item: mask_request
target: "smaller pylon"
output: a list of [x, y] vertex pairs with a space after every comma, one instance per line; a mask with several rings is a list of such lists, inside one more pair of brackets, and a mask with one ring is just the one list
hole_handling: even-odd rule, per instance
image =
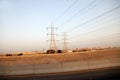
[[67, 52], [67, 48], [68, 50], [67, 45], [67, 40], [66, 35], [67, 37], [66, 32], [64, 32], [63, 35], [63, 52]]

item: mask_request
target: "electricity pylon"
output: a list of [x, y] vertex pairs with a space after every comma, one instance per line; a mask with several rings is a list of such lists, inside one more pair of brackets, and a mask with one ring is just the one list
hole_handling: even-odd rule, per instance
[[67, 40], [66, 36], [67, 36], [65, 32], [63, 34], [63, 41], [64, 39], [63, 44], [63, 51], [67, 51]]
[[54, 33], [54, 29], [56, 29], [53, 24], [53, 23], [52, 21], [51, 25], [52, 26], [46, 29], [51, 29], [51, 32], [48, 34], [46, 35], [50, 35], [50, 41], [49, 39], [50, 43], [49, 50], [55, 50], [56, 53], [57, 49], [56, 45], [55, 41], [56, 43], [55, 36], [56, 35], [58, 35]]

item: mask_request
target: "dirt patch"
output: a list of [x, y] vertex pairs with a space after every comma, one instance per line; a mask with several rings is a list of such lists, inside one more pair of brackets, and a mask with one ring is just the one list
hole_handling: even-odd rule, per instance
[[53, 54], [45, 54], [31, 55], [15, 56], [3, 56], [1, 57], [0, 55], [0, 65], [16, 65], [20, 64], [18, 65], [23, 64], [45, 64], [52, 63], [67, 62], [81, 60], [86, 60], [91, 59], [96, 60], [103, 59], [107, 58], [107, 59], [115, 57], [113, 58], [120, 58], [120, 49], [108, 49], [106, 50], [91, 51], [85, 52], [73, 53], [69, 53]]

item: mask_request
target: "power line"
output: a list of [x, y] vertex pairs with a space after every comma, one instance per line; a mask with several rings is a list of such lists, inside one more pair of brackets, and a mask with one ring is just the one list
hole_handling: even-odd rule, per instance
[[72, 8], [78, 1], [79, 0], [75, 0], [68, 8], [63, 11], [64, 12], [60, 14], [55, 20], [55, 21], [65, 14], [68, 10]]
[[[78, 34], [77, 36], [70, 37], [71, 39], [78, 38], [76, 37], [80, 35], [83, 36], [83, 35], [95, 32], [100, 31], [104, 29], [105, 29], [105, 27], [101, 27], [96, 29], [95, 29], [82, 34]], [[107, 26], [105, 26], [111, 28], [109, 26], [111, 25]], [[112, 25], [110, 26], [114, 26], [116, 25]], [[117, 25], [119, 25], [118, 23]]]
[[[76, 39], [74, 42], [76, 42], [76, 40], [79, 40], [77, 38], [81, 38], [83, 42], [85, 42], [85, 39], [87, 40], [89, 40], [89, 39], [86, 39], [87, 37], [85, 37], [85, 39], [82, 38], [82, 37], [76, 36], [76, 37], [71, 37], [71, 39]], [[104, 32], [106, 32], [106, 33], [103, 34], [102, 37], [105, 37], [105, 38], [108, 37], [108, 35], [111, 35], [111, 33], [107, 34], [107, 32], [105, 31]], [[101, 39], [100, 37], [102, 36], [91, 37], [92, 40], [99, 39], [100, 38]], [[114, 36], [112, 37], [119, 36], [119, 35], [116, 34], [119, 34], [119, 32], [116, 33], [112, 33]], [[94, 31], [90, 31], [90, 32], [84, 34], [88, 34], [94, 32]], [[100, 31], [100, 29], [97, 30], [97, 31]], [[83, 34], [81, 34], [84, 37]], [[116, 37], [116, 38], [119, 38], [119, 37]], [[115, 39], [115, 38], [112, 38], [112, 39]], [[101, 33], [103, 33], [103, 31]], [[96, 37], [98, 37], [98, 38], [96, 38]], [[119, 25], [119, 24], [118, 24]], [[108, 27], [109, 27], [109, 26]], [[104, 28], [103, 28], [104, 29]], [[112, 29], [112, 28], [111, 29]], [[95, 38], [95, 39], [94, 39]], [[97, 40], [98, 41], [98, 40]], [[81, 42], [81, 41], [80, 42]]]
[[[112, 39], [115, 40], [115, 37], [116, 39], [120, 39], [119, 36], [120, 33], [118, 32], [117, 33], [111, 33], [106, 35], [102, 35], [102, 36], [91, 37], [91, 38], [87, 39], [87, 36], [86, 39], [81, 38], [81, 39], [76, 39], [75, 41], [72, 41], [72, 42], [81, 42], [82, 41], [82, 42], [87, 42], [92, 40], [93, 42], [95, 41], [99, 41], [100, 39], [101, 41], [107, 40], [107, 39], [109, 40], [109, 39]], [[111, 38], [112, 36], [113, 38]], [[93, 40], [95, 40], [93, 41]], [[79, 37], [80, 38], [80, 37]], [[103, 38], [104, 38], [104, 39]], [[103, 40], [102, 39], [103, 39]], [[77, 40], [77, 41], [76, 40]]]
[[90, 22], [100, 18], [116, 10], [120, 8], [120, 5], [106, 12], [102, 13], [102, 14], [95, 17], [91, 19], [90, 19], [83, 23], [73, 28], [72, 31], [81, 26], [88, 24]]
[[[98, 24], [96, 26], [90, 26], [90, 27], [87, 27], [84, 30], [89, 31], [92, 28], [94, 29], [94, 28], [97, 28], [98, 27], [98, 25], [101, 25], [102, 26], [101, 24]], [[110, 23], [113, 23], [113, 21], [116, 21], [114, 20], [112, 21], [112, 22], [108, 21], [107, 22], [104, 22], [102, 24], [106, 24], [106, 23], [109, 23], [110, 24]], [[102, 27], [102, 28], [105, 28], [105, 27]], [[105, 20], [103, 19], [102, 21]], [[101, 22], [101, 21], [98, 21]], [[97, 23], [97, 22], [94, 22]], [[116, 19], [117, 20], [117, 19]], [[115, 23], [115, 22], [114, 22]], [[94, 24], [94, 23], [93, 23]], [[104, 25], [103, 25], [104, 26]], [[96, 26], [97, 26], [97, 27]], [[101, 28], [100, 28], [101, 29]], [[82, 29], [83, 30], [83, 29]], [[97, 30], [98, 30], [98, 29]]]
[[[103, 17], [103, 18], [99, 19], [99, 21], [97, 20], [93, 22], [92, 25], [93, 25], [97, 23], [97, 26], [99, 25], [102, 25], [98, 23], [106, 24], [106, 23], [113, 23], [113, 21], [115, 22], [120, 19], [119, 18], [120, 16], [117, 16], [117, 18], [116, 19], [113, 19], [112, 15], [114, 15], [114, 14], [110, 14], [105, 16], [105, 17]], [[90, 26], [90, 25], [87, 25], [87, 27], [85, 28], [86, 31], [92, 28], [95, 28], [95, 26]], [[83, 27], [80, 27], [80, 30], [79, 31], [84, 29], [82, 29]], [[106, 20], [108, 21], [106, 22]], [[112, 22], [109, 22], [112, 21]], [[107, 18], [107, 19], [106, 18]], [[112, 19], [111, 19], [112, 18]], [[118, 18], [118, 19], [117, 18]], [[108, 20], [109, 19], [109, 20]], [[89, 27], [88, 26], [89, 26]], [[96, 28], [97, 28], [97, 27]]]
[[58, 28], [59, 28], [67, 23], [71, 20], [78, 14], [88, 8], [96, 2], [96, 0], [93, 0], [93, 1], [83, 8], [76, 13], [66, 21], [64, 23], [57, 27]]
[[68, 10], [69, 12], [69, 8], [70, 10], [78, 1], [79, 0], [75, 0], [68, 8], [63, 11], [64, 12], [60, 14], [55, 20], [55, 21], [65, 14]]
[[[69, 39], [77, 39], [78, 40], [78, 38], [80, 38], [81, 37], [83, 39], [84, 37], [90, 34], [92, 35], [92, 33], [94, 33], [98, 31], [101, 32], [101, 36], [105, 36], [105, 35], [108, 35], [108, 32], [107, 31], [103, 31], [104, 30], [104, 27], [87, 32], [87, 33], [80, 34], [69, 38]], [[113, 30], [116, 31], [117, 29], [116, 30], [114, 30], [114, 27], [111, 28], [112, 31], [111, 32], [114, 34], [116, 34], [116, 33], [113, 33]], [[82, 35], [79, 37], [79, 35]], [[97, 37], [100, 37], [100, 36], [97, 36]], [[115, 26], [114, 24], [113, 26]], [[107, 26], [108, 28], [109, 26]], [[101, 29], [103, 30], [101, 31]], [[104, 32], [104, 34], [102, 34]], [[116, 24], [119, 25], [119, 24]], [[85, 34], [87, 34], [85, 35]], [[118, 29], [119, 29], [119, 28]], [[118, 32], [118, 31], [117, 32]], [[110, 33], [110, 32], [109, 33]], [[93, 36], [94, 36], [94, 35]], [[83, 38], [82, 37], [83, 37]]]
[[[89, 39], [90, 42], [91, 40], [94, 41], [92, 40], [99, 42], [100, 41], [104, 42], [110, 40], [111, 41], [115, 39], [116, 38], [120, 39], [119, 36], [120, 35], [115, 35], [115, 33], [113, 34], [112, 32], [112, 34], [104, 35], [98, 38], [94, 37], [93, 38], [84, 40], [80, 41], [71, 41], [73, 42], [88, 42]], [[101, 40], [101, 38], [104, 38], [104, 40]], [[118, 33], [116, 33], [116, 34], [120, 34]], [[111, 36], [114, 35], [116, 36]], [[87, 41], [86, 41], [86, 40], [87, 40]]]
[[[101, 29], [104, 29], [108, 27], [109, 28], [109, 26], [113, 27], [112, 26], [116, 26], [114, 24], [116, 24], [117, 23], [117, 25], [120, 25], [118, 24], [119, 22], [118, 22], [120, 20], [119, 18], [119, 16], [117, 16], [118, 19], [114, 20], [109, 17], [107, 19], [110, 18], [110, 20], [107, 20], [107, 22], [106, 21], [104, 21], [105, 19], [103, 19], [101, 21], [99, 21], [100, 22], [100, 24], [97, 24], [97, 26], [94, 25], [94, 26], [91, 26], [89, 25], [90, 26], [84, 29], [85, 32], [87, 33], [79, 34], [75, 36], [74, 34], [73, 37], [69, 37], [73, 39], [78, 36], [77, 36], [82, 35], [82, 36], [86, 34], [93, 33], [94, 32], [100, 31]], [[83, 32], [83, 29], [80, 29], [79, 32], [81, 32], [82, 31]], [[103, 25], [103, 24], [109, 23], [109, 25]], [[92, 30], [89, 29], [94, 28]], [[98, 25], [100, 25], [100, 26], [98, 26]], [[102, 21], [102, 24], [101, 21]], [[103, 22], [105, 22], [103, 23]], [[110, 24], [112, 24], [110, 25]], [[98, 27], [100, 27], [98, 28]], [[109, 15], [110, 16], [110, 15]], [[111, 22], [110, 22], [111, 21]], [[117, 22], [116, 21], [117, 21]], [[96, 23], [96, 22], [95, 22]], [[94, 23], [93, 24], [94, 24]], [[101, 27], [100, 26], [101, 26]], [[82, 27], [81, 27], [82, 28]], [[87, 31], [87, 32], [86, 32]]]

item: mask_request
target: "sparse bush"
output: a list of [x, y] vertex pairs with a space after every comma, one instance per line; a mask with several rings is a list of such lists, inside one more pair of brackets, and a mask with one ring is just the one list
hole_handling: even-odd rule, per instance
[[71, 51], [74, 52], [76, 52], [76, 50]]
[[6, 56], [12, 56], [12, 54], [6, 54]]
[[50, 53], [55, 53], [55, 50], [47, 50], [48, 55]]
[[86, 49], [82, 49], [82, 51], [88, 51]]
[[57, 50], [57, 53], [62, 53], [62, 50]]
[[23, 53], [19, 53], [19, 54], [16, 55], [19, 56], [23, 55]]

